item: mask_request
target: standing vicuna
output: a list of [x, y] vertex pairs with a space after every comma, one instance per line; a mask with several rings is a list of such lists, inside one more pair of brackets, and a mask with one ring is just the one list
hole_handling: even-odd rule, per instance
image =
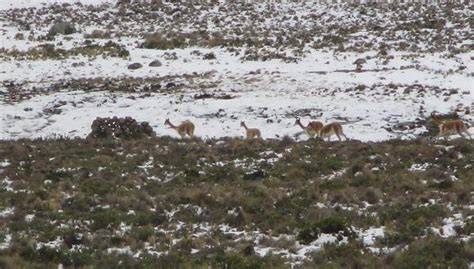
[[241, 120], [240, 126], [244, 128], [245, 128], [246, 132], [246, 138], [249, 139], [257, 138], [261, 138], [261, 131], [259, 129], [255, 128], [248, 128], [243, 120], [242, 122]]
[[321, 128], [319, 132], [319, 135], [323, 141], [326, 136], [328, 139], [329, 142], [332, 135], [336, 135], [339, 140], [340, 141], [341, 141], [341, 137], [344, 137], [346, 141], [347, 139], [347, 138], [343, 131], [341, 124], [337, 123], [330, 123]]
[[299, 125], [309, 137], [313, 138], [317, 135], [320, 133], [318, 132], [323, 128], [324, 124], [318, 121], [310, 121], [306, 127], [301, 123], [300, 118], [297, 118], [295, 122], [295, 125]]
[[182, 123], [177, 126], [171, 123], [169, 119], [166, 119], [164, 125], [166, 126], [167, 124], [171, 128], [177, 131], [181, 138], [185, 138], [186, 135], [188, 135], [191, 139], [194, 135], [194, 131], [195, 127], [193, 123], [187, 120], [182, 122]]
[[433, 113], [431, 113], [431, 117], [433, 120], [438, 126], [439, 130], [438, 137], [443, 136], [446, 138], [449, 134], [453, 134], [458, 133], [461, 137], [465, 138], [463, 134], [464, 133], [468, 135], [471, 140], [472, 138], [470, 134], [467, 129], [466, 124], [461, 120], [441, 120], [441, 118]]

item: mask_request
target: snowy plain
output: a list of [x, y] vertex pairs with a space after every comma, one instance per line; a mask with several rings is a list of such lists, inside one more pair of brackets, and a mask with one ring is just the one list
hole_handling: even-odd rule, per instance
[[[54, 83], [71, 80], [106, 78], [111, 79], [134, 78], [178, 77], [173, 83], [182, 83], [181, 92], [171, 93], [163, 91], [152, 93], [144, 97], [134, 93], [87, 92], [67, 90], [31, 96], [20, 102], [7, 102], [6, 98], [0, 99], [1, 124], [0, 139], [7, 139], [47, 137], [57, 135], [71, 137], [85, 137], [90, 130], [90, 125], [96, 117], [121, 116], [130, 116], [140, 121], [148, 121], [158, 135], [178, 135], [163, 126], [164, 119], [169, 118], [174, 122], [190, 120], [196, 124], [196, 135], [205, 138], [235, 137], [244, 136], [239, 121], [246, 121], [247, 126], [262, 128], [263, 138], [278, 138], [289, 136], [299, 139], [306, 139], [294, 122], [296, 117], [301, 117], [304, 123], [315, 119], [324, 123], [341, 122], [348, 138], [364, 141], [381, 141], [395, 138], [408, 139], [414, 138], [426, 132], [425, 121], [433, 111], [444, 114], [454, 112], [470, 124], [474, 119], [470, 112], [474, 105], [473, 52], [458, 54], [450, 58], [443, 53], [421, 53], [414, 56], [410, 52], [388, 51], [392, 58], [388, 61], [377, 57], [377, 50], [360, 53], [308, 48], [298, 63], [289, 63], [276, 59], [264, 61], [246, 61], [223, 48], [207, 48], [195, 47], [162, 51], [137, 47], [138, 38], [111, 38], [124, 46], [131, 53], [128, 58], [89, 58], [78, 55], [59, 60], [32, 60], [5, 58], [0, 60], [0, 81], [22, 85], [26, 88], [45, 88]], [[25, 51], [45, 42], [14, 39], [17, 33], [29, 34], [10, 22], [0, 20], [2, 27], [1, 44], [4, 49]], [[93, 26], [84, 26], [81, 31], [66, 38], [59, 37], [47, 42], [65, 49], [72, 48], [85, 41], [83, 33], [92, 31]], [[2, 9], [9, 8], [13, 5], [44, 6], [42, 1], [25, 1], [19, 3], [12, 1], [2, 1]], [[232, 96], [228, 100], [213, 98], [196, 100], [195, 96], [202, 93]], [[356, 72], [353, 62], [359, 58], [368, 59], [362, 71]], [[137, 70], [127, 69], [128, 64], [139, 62], [144, 66]], [[61, 109], [59, 114], [48, 114], [43, 111], [52, 107]], [[205, 60], [200, 55], [213, 52], [217, 59]], [[148, 63], [157, 59], [163, 63], [161, 67], [149, 67]], [[48, 27], [35, 29], [40, 33], [47, 33]], [[7, 87], [0, 87], [0, 93], [7, 94]], [[421, 89], [409, 90], [414, 85], [422, 85]], [[83, 4], [100, 4], [103, 2], [88, 1]], [[199, 76], [191, 79], [184, 77], [191, 74]], [[108, 40], [98, 40], [103, 44]], [[199, 85], [211, 85], [204, 88]]]

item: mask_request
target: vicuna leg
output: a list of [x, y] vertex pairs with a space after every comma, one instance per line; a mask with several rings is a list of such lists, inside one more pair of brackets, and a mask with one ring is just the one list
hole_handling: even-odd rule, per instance
[[460, 128], [456, 128], [456, 132], [463, 138], [465, 138], [464, 134], [463, 133]]
[[442, 129], [440, 128], [439, 132], [437, 136], [439, 138], [443, 138], [443, 136], [446, 140], [445, 134], [444, 134]]
[[343, 133], [340, 134], [344, 137], [345, 140], [348, 140], [347, 136]]
[[472, 139], [471, 134], [466, 130], [467, 131], [463, 131], [468, 135], [469, 139]]

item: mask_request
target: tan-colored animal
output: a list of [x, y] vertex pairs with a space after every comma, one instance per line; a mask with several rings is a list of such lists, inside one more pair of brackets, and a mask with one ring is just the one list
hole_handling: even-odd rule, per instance
[[255, 128], [248, 128], [243, 120], [240, 125], [242, 127], [246, 130], [246, 135], [247, 139], [260, 138], [261, 138], [261, 131], [259, 129]]
[[323, 141], [326, 136], [328, 139], [329, 142], [332, 135], [336, 135], [340, 142], [342, 140], [341, 137], [344, 137], [346, 141], [347, 139], [347, 138], [343, 131], [341, 124], [337, 123], [330, 123], [321, 128], [319, 132], [319, 135]]
[[312, 138], [313, 138], [318, 135], [319, 135], [319, 131], [323, 128], [324, 124], [318, 121], [313, 121], [309, 122], [307, 126], [305, 126], [301, 123], [300, 118], [297, 118], [295, 122], [295, 125], [299, 125], [304, 131], [306, 134]]
[[438, 116], [433, 113], [432, 112], [431, 117], [433, 120], [438, 126], [439, 130], [438, 137], [441, 136], [445, 136], [445, 137], [451, 134], [458, 134], [462, 137], [464, 137], [463, 133], [467, 134], [470, 138], [472, 138], [470, 134], [467, 129], [466, 124], [461, 120], [443, 120]]
[[171, 123], [169, 119], [166, 119], [164, 124], [165, 126], [167, 125], [171, 128], [177, 131], [181, 138], [185, 138], [186, 135], [188, 135], [191, 139], [194, 135], [194, 131], [195, 127], [193, 123], [187, 120], [182, 122], [182, 123], [177, 126]]

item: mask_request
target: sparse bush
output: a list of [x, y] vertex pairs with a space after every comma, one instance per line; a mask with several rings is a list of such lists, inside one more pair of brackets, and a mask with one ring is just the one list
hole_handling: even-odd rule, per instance
[[469, 261], [464, 250], [464, 244], [451, 240], [433, 238], [425, 241], [416, 242], [409, 246], [407, 250], [397, 254], [393, 261], [393, 267], [398, 268], [469, 268]]
[[84, 34], [84, 38], [89, 39], [107, 39], [111, 37], [111, 33], [108, 31], [96, 30], [94, 30], [90, 33], [88, 33]]
[[155, 34], [150, 34], [146, 36], [144, 41], [142, 45], [144, 48], [151, 49], [158, 49], [162, 50], [179, 48], [183, 48], [187, 46], [185, 38], [181, 35], [177, 35], [170, 37], [166, 37], [165, 35], [158, 33], [153, 33]]

